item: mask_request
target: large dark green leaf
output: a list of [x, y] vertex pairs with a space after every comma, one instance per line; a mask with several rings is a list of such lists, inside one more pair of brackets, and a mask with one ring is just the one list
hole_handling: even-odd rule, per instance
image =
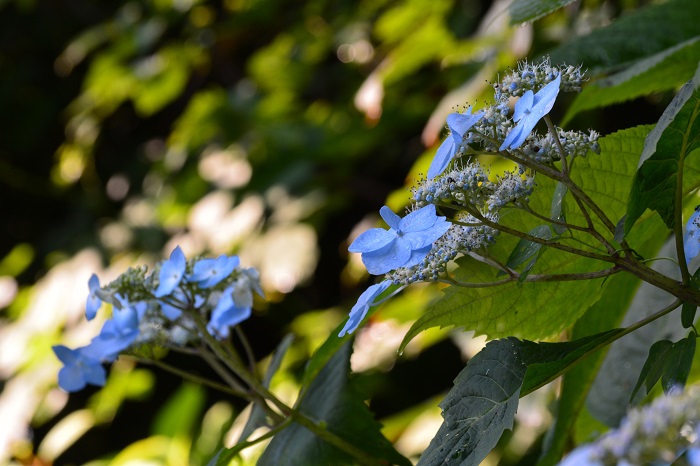
[[575, 0], [514, 0], [509, 7], [509, 11], [511, 18], [511, 24], [517, 24], [532, 21], [537, 19], [561, 8], [573, 2]]
[[513, 338], [492, 341], [470, 361], [455, 380], [455, 385], [440, 405], [443, 411], [444, 422], [419, 461], [418, 465], [433, 466], [451, 464], [463, 466], [477, 466], [495, 446], [505, 429], [511, 429], [520, 397], [542, 386], [562, 374], [573, 364], [611, 340], [623, 330], [615, 329], [575, 341], [559, 343], [539, 343]]
[[657, 53], [700, 35], [700, 23], [696, 20], [700, 15], [700, 3], [695, 0], [672, 0], [661, 4], [648, 6], [623, 16], [610, 25], [593, 31], [587, 35], [571, 40], [550, 52], [551, 59], [555, 64], [564, 62], [574, 64], [581, 63], [595, 73], [603, 70], [620, 69], [626, 65]]
[[561, 123], [563, 127], [577, 114], [584, 111], [627, 101], [639, 97], [658, 92], [674, 89], [691, 79], [695, 73], [700, 56], [700, 37], [695, 37], [635, 63], [626, 70], [595, 82], [585, 87], [569, 108]]
[[[313, 420], [325, 423], [328, 430], [348, 442], [360, 448], [369, 455], [377, 459], [377, 464], [393, 464], [410, 465], [410, 462], [395, 451], [389, 442], [380, 432], [380, 427], [363, 401], [363, 396], [356, 390], [348, 377], [350, 356], [352, 344], [349, 340], [333, 357], [313, 381], [297, 409]], [[327, 443], [294, 421], [291, 425], [276, 435], [268, 446], [257, 464], [261, 466], [272, 465], [306, 466], [312, 464], [355, 464], [355, 460], [346, 453]]]
[[657, 211], [669, 229], [674, 229], [675, 197], [679, 167], [683, 165], [687, 157], [700, 146], [700, 89], [700, 67], [693, 79], [683, 87], [666, 109], [656, 126], [647, 137], [630, 193], [625, 224], [625, 233], [628, 234], [637, 219], [648, 209]]
[[661, 381], [664, 392], [668, 393], [679, 388], [684, 388], [689, 375], [695, 353], [697, 336], [693, 330], [687, 337], [673, 344], [671, 348], [661, 377]]
[[649, 350], [649, 354], [640, 373], [637, 383], [634, 388], [630, 397], [630, 402], [632, 402], [640, 388], [645, 385], [647, 393], [650, 391], [662, 375], [663, 368], [673, 346], [673, 342], [666, 340], [660, 340], [653, 344]]

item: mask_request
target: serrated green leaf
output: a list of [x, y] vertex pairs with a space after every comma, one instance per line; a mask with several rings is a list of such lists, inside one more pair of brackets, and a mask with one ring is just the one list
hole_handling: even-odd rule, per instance
[[[409, 461], [394, 450], [392, 446], [380, 431], [380, 427], [363, 401], [363, 397], [354, 387], [348, 376], [349, 370], [349, 360], [352, 344], [348, 341], [334, 355], [314, 380], [297, 409], [310, 418], [325, 423], [329, 431], [358, 447], [377, 460], [391, 464], [410, 465]], [[284, 464], [290, 466], [305, 466], [311, 464], [332, 464], [336, 465], [355, 464], [356, 460], [344, 452], [322, 440], [304, 427], [295, 422], [276, 435], [266, 449], [257, 464], [261, 466]]]
[[695, 353], [697, 336], [695, 332], [691, 332], [688, 337], [673, 344], [666, 362], [661, 379], [662, 386], [666, 394], [680, 387], [685, 387], [692, 364]]
[[662, 368], [673, 344], [670, 340], [660, 340], [653, 344], [650, 349], [648, 356], [641, 371], [637, 382], [630, 397], [630, 403], [632, 403], [641, 386], [645, 384], [648, 393], [661, 376], [661, 372], [660, 368]]
[[678, 171], [690, 154], [700, 147], [700, 68], [699, 66], [694, 78], [683, 87], [664, 112], [658, 123], [647, 137], [630, 193], [625, 224], [625, 233], [628, 234], [634, 224], [647, 208], [656, 211], [670, 229], [674, 229], [675, 196]]
[[549, 54], [553, 63], [582, 63], [594, 73], [609, 70], [622, 68], [627, 64], [645, 58], [700, 35], [700, 23], [696, 20], [700, 15], [700, 3], [695, 0], [673, 0], [660, 4], [650, 5], [623, 16], [608, 26], [597, 29], [587, 35], [576, 38], [553, 50]]
[[[608, 285], [600, 279], [574, 282], [511, 283], [490, 288], [466, 288], [451, 286], [445, 289], [444, 295], [429, 308], [414, 324], [402, 342], [402, 348], [422, 330], [433, 327], [463, 327], [494, 338], [512, 335], [530, 339], [539, 339], [555, 334], [570, 325], [594, 304]], [[600, 139], [601, 154], [579, 159], [571, 177], [598, 205], [603, 206], [610, 220], [624, 216], [629, 189], [629, 181], [635, 171], [645, 137], [651, 127], [643, 126], [614, 133]], [[532, 274], [572, 273], [605, 269], [606, 265], [596, 260], [584, 258], [548, 248], [547, 254], [539, 259], [533, 270]], [[457, 259], [456, 279], [464, 283], [494, 282], [495, 273], [471, 257]], [[531, 208], [541, 213], [550, 212], [552, 197], [557, 185], [547, 178], [538, 176], [536, 189], [530, 197]], [[503, 222], [525, 231], [538, 225], [541, 221], [519, 211], [512, 211]], [[489, 252], [496, 257], [506, 258], [519, 239], [501, 234]], [[585, 220], [578, 209], [571, 209], [566, 221], [585, 226]], [[605, 228], [598, 224], [599, 231], [605, 232]], [[608, 237], [612, 240], [612, 232], [607, 232]], [[577, 238], [578, 232], [571, 232]]]
[[[277, 347], [274, 353], [262, 382], [264, 387], [269, 388], [274, 375], [278, 370], [284, 357], [286, 354], [293, 340], [293, 335], [289, 334], [284, 337]], [[266, 425], [266, 416], [264, 411], [256, 402], [253, 406], [249, 417], [238, 439], [238, 443], [244, 441], [258, 428]]]
[[418, 462], [418, 466], [435, 466], [449, 464], [464, 466], [478, 465], [495, 446], [505, 429], [512, 429], [514, 417], [517, 409], [520, 391], [527, 367], [521, 359], [521, 342], [513, 338], [488, 342], [484, 349], [474, 356], [456, 378], [454, 386], [440, 405], [443, 411], [444, 422]]
[[418, 465], [433, 466], [448, 464], [464, 466], [477, 466], [497, 443], [504, 430], [512, 428], [519, 397], [528, 394], [559, 376], [579, 360], [612, 340], [623, 329], [615, 329], [574, 341], [558, 343], [540, 343], [512, 338], [491, 341], [472, 359], [456, 378], [454, 386], [440, 405], [443, 411], [444, 422], [419, 461]]
[[511, 25], [533, 21], [561, 8], [573, 2], [575, 0], [514, 0], [509, 7], [509, 11], [511, 18]]
[[563, 127], [575, 116], [584, 111], [611, 105], [654, 93], [674, 89], [692, 78], [700, 60], [700, 37], [695, 37], [637, 62], [624, 71], [595, 82], [584, 88], [571, 105], [561, 123]]

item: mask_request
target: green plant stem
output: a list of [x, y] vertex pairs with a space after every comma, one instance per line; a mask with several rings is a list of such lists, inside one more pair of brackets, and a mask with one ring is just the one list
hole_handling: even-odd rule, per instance
[[230, 460], [246, 448], [253, 446], [263, 441], [272, 437], [290, 425], [293, 419], [289, 417], [283, 419], [281, 422], [269, 431], [252, 440], [238, 443], [231, 448], [223, 452], [222, 455], [225, 455], [219, 460]]
[[204, 385], [224, 393], [239, 397], [251, 402], [254, 401], [250, 394], [244, 391], [239, 391], [222, 384], [210, 380], [190, 373], [160, 361], [141, 358], [135, 358], [141, 363], [155, 366], [166, 371], [198, 384]]
[[574, 367], [592, 353], [599, 350], [634, 331], [666, 315], [676, 309], [682, 304], [682, 300], [676, 299], [673, 303], [648, 317], [626, 328], [620, 332], [614, 334], [589, 350], [586, 354], [576, 361], [568, 366], [563, 370], [551, 376], [546, 380], [528, 390], [521, 392], [520, 398], [534, 391], [551, 382]]
[[549, 114], [544, 116], [544, 120], [547, 126], [549, 131], [552, 135], [555, 141], [555, 143], [560, 153], [560, 157], [562, 164], [562, 174], [568, 177], [569, 170], [567, 164], [567, 156], [562, 145], [555, 127], [551, 120]]
[[248, 340], [240, 326], [236, 325], [233, 329], [240, 340], [247, 358], [248, 362], [248, 366], [251, 373], [255, 373], [255, 360], [253, 352]]
[[[566, 281], [573, 281], [588, 280], [606, 277], [619, 273], [622, 269], [618, 267], [614, 267], [600, 271], [564, 274], [531, 274], [524, 278], [524, 282], [543, 282]], [[450, 284], [466, 288], [484, 288], [500, 286], [510, 283], [516, 282], [520, 279], [520, 274], [513, 272], [513, 275], [504, 279], [492, 282], [484, 282], [476, 283], [462, 282], [449, 278], [438, 279], [439, 282]]]

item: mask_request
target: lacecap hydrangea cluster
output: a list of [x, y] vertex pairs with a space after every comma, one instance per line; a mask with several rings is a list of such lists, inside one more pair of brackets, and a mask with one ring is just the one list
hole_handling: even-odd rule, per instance
[[[446, 120], [449, 134], [437, 150], [426, 176], [413, 191], [413, 202], [406, 217], [402, 219], [384, 206], [381, 212], [390, 229], [374, 228], [360, 235], [349, 247], [350, 252], [362, 253], [362, 260], [371, 274], [384, 276], [388, 283], [403, 287], [415, 282], [436, 281], [446, 273], [448, 263], [459, 255], [485, 248], [497, 238], [498, 230], [481, 219], [497, 225], [503, 208], [526, 204], [535, 186], [534, 176], [538, 165], [551, 166], [564, 155], [569, 159], [586, 156], [589, 151], [599, 152], [597, 132], [565, 131], [554, 126], [554, 131], [541, 134], [534, 130], [538, 122], [550, 112], [560, 91], [580, 91], [583, 75], [580, 67], [566, 66], [552, 66], [547, 60], [538, 64], [523, 63], [495, 85], [495, 103], [475, 112], [471, 106], [464, 111], [450, 114]], [[374, 286], [372, 293], [364, 294], [352, 310], [348, 322], [341, 335], [355, 330], [368, 310], [388, 285]], [[488, 171], [474, 156], [484, 153], [503, 156], [517, 163], [517, 170], [490, 177]], [[436, 206], [444, 211], [457, 212], [451, 220], [437, 214]], [[517, 98], [512, 115], [510, 109], [511, 98]]]
[[254, 292], [262, 296], [258, 272], [252, 268], [241, 268], [238, 256], [221, 255], [217, 258], [202, 258], [187, 260], [181, 249], [177, 246], [168, 259], [156, 265], [151, 274], [146, 267], [131, 268], [108, 285], [101, 287], [97, 276], [93, 274], [88, 283], [89, 293], [86, 305], [86, 318], [91, 321], [105, 302], [112, 305], [112, 315], [104, 324], [99, 334], [86, 346], [73, 349], [60, 345], [54, 346], [53, 350], [64, 366], [58, 373], [59, 386], [70, 392], [82, 390], [87, 384], [101, 386], [105, 384], [106, 374], [103, 363], [112, 362], [121, 354], [136, 352], [145, 345], [165, 347], [181, 346], [200, 341], [204, 331], [216, 339], [227, 339], [232, 328], [251, 316]]
[[630, 411], [628, 415], [617, 429], [613, 430], [592, 444], [587, 444], [574, 450], [561, 462], [559, 466], [595, 466], [648, 465], [663, 466], [673, 464], [680, 455], [685, 453], [687, 465], [700, 466], [700, 390], [695, 386], [689, 390], [659, 397], [650, 404]]

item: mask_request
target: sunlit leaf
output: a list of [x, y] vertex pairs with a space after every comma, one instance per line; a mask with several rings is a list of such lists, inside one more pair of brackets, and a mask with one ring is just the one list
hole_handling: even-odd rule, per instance
[[513, 25], [525, 22], [533, 21], [561, 8], [573, 2], [575, 0], [514, 0], [509, 7], [509, 11], [511, 18], [511, 23]]

